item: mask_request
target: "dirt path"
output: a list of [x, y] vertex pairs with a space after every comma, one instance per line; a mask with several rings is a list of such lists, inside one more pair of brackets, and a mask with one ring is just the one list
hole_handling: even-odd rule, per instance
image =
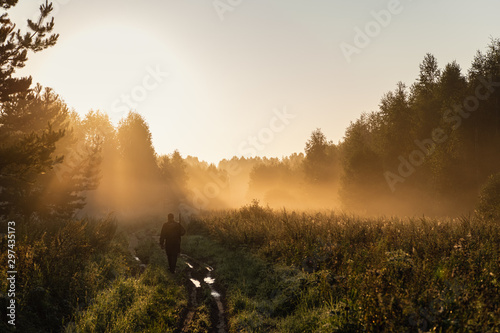
[[140, 268], [142, 272], [146, 267], [147, 266], [143, 263], [141, 261], [137, 256], [136, 253], [136, 249], [139, 243], [139, 240], [136, 234], [134, 233], [128, 235], [129, 239], [129, 244], [128, 249], [132, 256], [136, 261], [140, 263]]
[[212, 301], [215, 306], [211, 306], [211, 312], [210, 316], [212, 321], [212, 327], [211, 332], [222, 333], [227, 333], [224, 307], [221, 294], [218, 290], [219, 288], [213, 275], [214, 269], [210, 266], [184, 254], [180, 255], [188, 267], [187, 272], [187, 276], [192, 285], [188, 286], [190, 293], [190, 308], [184, 321], [182, 332], [189, 332], [190, 325], [196, 312], [197, 308], [200, 304], [200, 295], [203, 289], [208, 287]]
[[[187, 267], [186, 271], [187, 283], [186, 287], [189, 293], [188, 307], [179, 332], [190, 332], [193, 320], [199, 308], [204, 303], [203, 294], [204, 290], [208, 288], [211, 298], [210, 303], [210, 318], [212, 325], [208, 332], [219, 333], [226, 333], [227, 329], [224, 305], [222, 299], [221, 287], [216, 282], [214, 275], [214, 269], [210, 266], [200, 261], [185, 254], [180, 254]], [[129, 251], [136, 260], [140, 262], [135, 250], [139, 244], [139, 240], [136, 234], [129, 234]], [[152, 239], [159, 244], [159, 236], [153, 236]], [[141, 263], [141, 266], [147, 267]]]

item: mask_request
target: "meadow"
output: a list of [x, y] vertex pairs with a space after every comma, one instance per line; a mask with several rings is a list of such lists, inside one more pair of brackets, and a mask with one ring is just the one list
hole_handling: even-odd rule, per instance
[[500, 332], [500, 256], [500, 224], [496, 221], [471, 216], [454, 219], [406, 218], [367, 218], [331, 212], [315, 213], [304, 213], [277, 211], [259, 206], [257, 201], [238, 210], [209, 212], [193, 220], [189, 226], [190, 234], [183, 250], [212, 264], [226, 289], [229, 327], [231, 332], [429, 332]]
[[[143, 236], [137, 246], [137, 254], [147, 266], [142, 266], [129, 250], [130, 237], [138, 229], [133, 226], [119, 226], [114, 219], [108, 218], [102, 220], [86, 218], [79, 220], [52, 221], [47, 225], [35, 221], [25, 224], [17, 231], [16, 256], [17, 271], [16, 292], [16, 326], [5, 323], [8, 294], [0, 294], [2, 317], [0, 331], [5, 332], [39, 333], [44, 332], [173, 332], [187, 303], [187, 299], [182, 280], [168, 274], [165, 255], [157, 245], [152, 246], [150, 238]], [[0, 269], [1, 277], [0, 288], [7, 291], [6, 266]], [[2, 242], [0, 256], [1, 262], [7, 262], [6, 244]]]
[[[255, 201], [249, 205], [233, 210], [209, 211], [191, 218], [182, 245], [182, 253], [212, 266], [225, 309], [226, 329], [232, 332], [500, 332], [500, 225], [497, 220], [478, 215], [451, 219], [376, 217], [368, 218], [336, 212], [293, 212], [262, 207]], [[166, 257], [157, 242], [162, 220], [145, 218], [125, 227], [110, 219], [99, 220], [85, 219], [65, 222], [47, 228], [35, 223], [20, 231], [17, 251], [19, 276], [17, 298], [19, 310], [17, 329], [27, 332], [181, 332], [215, 332], [214, 303], [207, 286], [203, 285], [195, 306], [189, 299], [192, 288], [184, 257], [179, 258], [177, 275], [168, 273]], [[185, 318], [188, 310], [194, 313], [187, 326]], [[2, 278], [2, 289], [7, 281]], [[2, 260], [7, 258], [2, 250]]]

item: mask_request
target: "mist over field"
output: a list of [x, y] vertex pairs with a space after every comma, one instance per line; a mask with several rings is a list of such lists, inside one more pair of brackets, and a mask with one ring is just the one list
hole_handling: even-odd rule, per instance
[[62, 120], [52, 129], [69, 132], [73, 140], [64, 139], [56, 145], [55, 153], [67, 154], [67, 158], [53, 168], [51, 185], [56, 186], [78, 164], [95, 157], [100, 163], [93, 172], [89, 169], [86, 176], [99, 178], [94, 189], [85, 193], [86, 207], [77, 213], [102, 216], [112, 211], [124, 218], [158, 215], [174, 212], [189, 215], [205, 210], [237, 208], [254, 200], [272, 208], [349, 211], [364, 215], [455, 216], [472, 213], [477, 205], [480, 191], [489, 177], [500, 171], [498, 156], [500, 114], [498, 110], [500, 91], [498, 60], [499, 41], [493, 39], [485, 52], [479, 52], [466, 72], [455, 62], [440, 67], [435, 56], [427, 54], [419, 66], [420, 74], [416, 82], [399, 82], [394, 90], [381, 97], [378, 111], [364, 114], [347, 128], [342, 141], [333, 143], [320, 128], [313, 129], [301, 152], [277, 158], [235, 156], [211, 165], [193, 156], [184, 156], [177, 150], [167, 156], [155, 153], [148, 124], [141, 115], [132, 111], [115, 126], [104, 112], [92, 111], [82, 118], [67, 108], [54, 92], [48, 90], [35, 96], [43, 103], [51, 103], [52, 113], [38, 119], [40, 128], [54, 116]]
[[351, 211], [360, 214], [426, 216], [457, 216], [473, 212], [479, 200], [479, 192], [489, 177], [498, 172], [500, 163], [498, 155], [500, 114], [498, 110], [500, 91], [498, 59], [499, 40], [492, 40], [485, 53], [479, 52], [466, 74], [455, 61], [440, 68], [435, 57], [428, 53], [420, 65], [420, 75], [416, 82], [406, 84], [399, 81], [395, 90], [387, 92], [381, 99], [378, 111], [363, 115], [347, 128], [342, 141], [334, 143], [319, 129], [313, 129], [301, 152], [279, 158], [233, 156], [216, 164], [209, 164], [192, 156], [183, 156], [179, 151], [160, 156], [155, 153], [147, 123], [138, 113], [129, 113], [115, 128], [103, 112], [90, 112], [83, 120], [74, 115], [74, 124], [86, 138], [98, 137], [102, 161], [99, 186], [87, 195], [87, 205], [84, 212], [92, 215], [112, 211], [136, 217], [142, 214], [165, 214], [168, 210], [189, 215], [205, 210], [237, 208], [254, 200], [272, 208]]
[[[162, 1], [123, 8], [122, 22], [115, 19], [118, 2], [111, 1], [101, 9], [89, 9], [91, 5], [67, 1], [41, 1], [34, 20], [29, 1], [0, 0], [4, 12], [0, 16], [0, 332], [496, 332], [500, 331], [500, 39], [495, 36], [479, 49], [469, 48], [469, 66], [463, 67], [464, 47], [447, 38], [445, 48], [459, 50], [460, 61], [442, 62], [436, 54], [423, 52], [411, 66], [416, 76], [408, 81], [407, 57], [396, 56], [425, 42], [410, 43], [407, 35], [402, 46], [396, 27], [405, 27], [407, 34], [418, 33], [429, 47], [444, 52], [431, 21], [435, 14], [427, 5], [390, 1], [367, 11], [366, 24], [353, 26], [354, 38], [337, 33], [335, 58], [323, 59], [332, 52], [325, 42], [326, 31], [338, 31], [367, 10], [359, 4], [334, 2], [317, 6], [277, 4], [262, 11], [262, 3], [213, 1], [211, 10], [185, 3]], [[80, 32], [68, 18], [76, 12], [95, 19], [95, 27]], [[480, 22], [498, 23], [491, 9], [467, 36], [493, 28]], [[416, 30], [412, 24], [426, 8], [429, 24]], [[273, 107], [264, 112], [262, 106], [282, 102], [286, 95], [292, 106]], [[60, 18], [70, 37], [59, 36], [56, 23]], [[177, 13], [189, 14], [195, 24], [189, 25]], [[101, 108], [86, 108], [94, 97]], [[471, 7], [454, 4], [462, 15]], [[295, 40], [303, 43], [299, 53]], [[138, 83], [124, 87], [123, 81]], [[229, 24], [227, 31], [217, 24]]]

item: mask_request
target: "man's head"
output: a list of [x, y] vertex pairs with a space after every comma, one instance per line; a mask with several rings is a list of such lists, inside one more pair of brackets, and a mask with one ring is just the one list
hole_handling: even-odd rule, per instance
[[176, 221], [174, 219], [174, 215], [171, 213], [169, 213], [168, 216], [168, 222], [172, 222]]

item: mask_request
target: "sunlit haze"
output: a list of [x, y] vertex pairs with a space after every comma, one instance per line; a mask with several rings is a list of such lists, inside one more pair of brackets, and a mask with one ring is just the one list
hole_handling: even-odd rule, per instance
[[[251, 155], [280, 157], [304, 151], [304, 143], [314, 129], [321, 128], [327, 137], [335, 142], [342, 140], [346, 127], [363, 113], [377, 110], [382, 95], [395, 88], [399, 80], [411, 85], [418, 76], [418, 66], [427, 52], [435, 55], [441, 67], [454, 60], [467, 70], [477, 50], [483, 50], [495, 33], [500, 32], [500, 2], [493, 0], [467, 1], [409, 1], [293, 1], [285, 0], [271, 1], [255, 0], [231, 1], [159, 1], [116, 0], [56, 1], [54, 3], [55, 31], [61, 35], [57, 45], [39, 54], [30, 55], [26, 67], [16, 73], [33, 75], [34, 82], [53, 88], [69, 106], [83, 116], [91, 109], [107, 112], [115, 124], [131, 109], [142, 115], [149, 124], [156, 152], [163, 155], [178, 149], [183, 156], [191, 155], [213, 163], [232, 156]], [[9, 13], [20, 28], [24, 29], [26, 17], [37, 17], [39, 1], [23, 1]], [[365, 45], [355, 45], [357, 29], [372, 29]], [[358, 48], [356, 52], [346, 53], [345, 44]]]
[[0, 16], [0, 245], [1, 332], [417, 332], [500, 332], [500, 35], [500, 0], [202, 0], [0, 0], [4, 12]]

